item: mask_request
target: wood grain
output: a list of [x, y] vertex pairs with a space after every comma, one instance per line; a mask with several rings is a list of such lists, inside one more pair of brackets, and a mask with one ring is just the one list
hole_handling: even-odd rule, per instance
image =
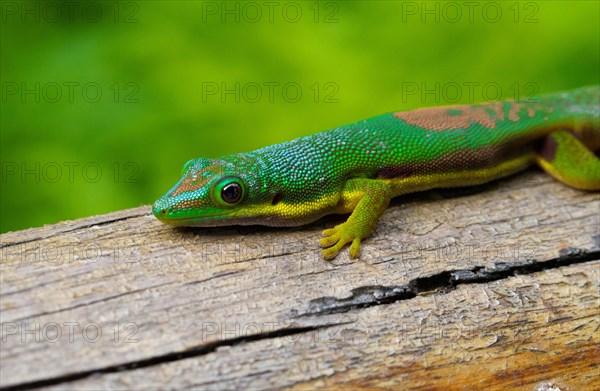
[[62, 389], [139, 388], [263, 389], [268, 388], [330, 389], [367, 388], [442, 389], [599, 389], [599, 318], [600, 199], [598, 194], [575, 191], [534, 170], [478, 188], [432, 191], [399, 198], [387, 209], [374, 235], [365, 241], [360, 261], [350, 261], [346, 251], [332, 262], [323, 262], [317, 245], [321, 230], [341, 220], [335, 216], [309, 226], [289, 229], [238, 227], [215, 229], [173, 229], [154, 220], [148, 206], [1, 235], [0, 304], [2, 327], [0, 386], [9, 389], [38, 387]]

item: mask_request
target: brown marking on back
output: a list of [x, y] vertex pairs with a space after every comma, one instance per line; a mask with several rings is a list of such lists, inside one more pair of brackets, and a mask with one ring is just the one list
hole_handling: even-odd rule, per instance
[[596, 126], [592, 125], [585, 124], [572, 129], [572, 133], [581, 140], [582, 143], [589, 149], [596, 152], [600, 152], [600, 133], [598, 131]]
[[405, 164], [401, 165], [389, 166], [381, 168], [377, 174], [377, 178], [382, 179], [397, 179], [406, 178], [418, 173], [418, 164]]
[[[474, 122], [482, 126], [489, 128], [495, 128], [498, 117], [503, 116], [502, 101], [497, 103], [482, 105], [459, 105], [418, 109], [404, 112], [396, 112], [393, 115], [409, 124], [417, 126], [430, 130], [438, 131], [462, 129], [466, 129]], [[495, 114], [495, 118], [489, 113], [490, 109]]]
[[549, 162], [551, 162], [554, 160], [558, 146], [558, 144], [554, 138], [550, 135], [544, 139], [540, 148], [540, 152], [539, 153], [542, 158]]
[[529, 117], [535, 117], [536, 111], [542, 108], [541, 104], [537, 103], [538, 104], [526, 103], [520, 103], [512, 101], [508, 101], [507, 103], [510, 104], [508, 119], [514, 121], [519, 121], [521, 118], [519, 114], [520, 110], [526, 109], [527, 115]]
[[517, 151], [522, 151], [522, 145], [530, 142], [530, 140], [523, 139], [499, 145], [491, 145], [475, 150], [461, 150], [448, 153], [435, 160], [427, 162], [417, 162], [401, 164], [384, 167], [377, 172], [377, 179], [401, 179], [416, 175], [450, 172], [462, 170], [477, 169], [494, 167], [508, 156], [512, 155]]
[[490, 129], [494, 129], [498, 121], [506, 120], [505, 109], [505, 105], [510, 105], [508, 111], [508, 119], [512, 121], [519, 121], [522, 117], [518, 114], [522, 109], [527, 108], [527, 116], [534, 117], [537, 109], [541, 108], [540, 104], [519, 103], [512, 101], [506, 101], [504, 102], [495, 102], [476, 105], [457, 105], [418, 109], [409, 111], [392, 113], [395, 117], [401, 119], [411, 125], [418, 126], [425, 129], [437, 131], [466, 129], [474, 123]]
[[[178, 186], [170, 195], [172, 197], [176, 196], [185, 192], [198, 190], [206, 185], [206, 183], [215, 175], [224, 173], [224, 168], [218, 164], [214, 164], [197, 171], [188, 173]], [[206, 177], [201, 175], [207, 172], [212, 172], [213, 175]]]

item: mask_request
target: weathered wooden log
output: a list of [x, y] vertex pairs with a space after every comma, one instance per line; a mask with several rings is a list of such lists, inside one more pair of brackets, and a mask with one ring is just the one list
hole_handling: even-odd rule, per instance
[[148, 206], [1, 235], [0, 304], [2, 327], [0, 381], [2, 388], [115, 389], [197, 388], [201, 389], [344, 388], [353, 387], [423, 389], [543, 389], [552, 385], [560, 389], [599, 389], [600, 317], [599, 299], [600, 257], [600, 195], [575, 191], [534, 170], [477, 188], [430, 191], [398, 198], [387, 210], [372, 237], [364, 241], [361, 260], [350, 260], [346, 250], [330, 263], [321, 259], [318, 244], [321, 230], [341, 220], [336, 216], [299, 228], [234, 227], [215, 229], [175, 229], [155, 221]]

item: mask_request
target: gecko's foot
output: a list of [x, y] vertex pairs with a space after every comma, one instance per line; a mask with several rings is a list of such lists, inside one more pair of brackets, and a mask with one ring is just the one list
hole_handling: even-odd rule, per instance
[[345, 245], [351, 243], [349, 251], [351, 258], [357, 258], [361, 250], [361, 240], [369, 236], [372, 232], [375, 224], [387, 206], [391, 197], [391, 190], [385, 182], [373, 179], [354, 178], [347, 181], [344, 187], [339, 204], [344, 206], [344, 211], [353, 210], [347, 221], [323, 232], [323, 237], [320, 241], [320, 245], [325, 248], [322, 252], [323, 257], [328, 260], [334, 258]]
[[347, 221], [347, 222], [340, 224], [333, 228], [322, 231], [324, 236], [320, 241], [321, 247], [327, 247], [322, 252], [323, 257], [327, 260], [333, 259], [346, 244], [351, 243], [350, 250], [349, 250], [351, 258], [357, 258], [360, 253], [360, 248], [361, 238], [359, 233], [355, 232], [353, 225]]

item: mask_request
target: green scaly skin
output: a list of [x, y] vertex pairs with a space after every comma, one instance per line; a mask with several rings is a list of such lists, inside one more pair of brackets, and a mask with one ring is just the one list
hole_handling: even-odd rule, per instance
[[321, 242], [324, 258], [331, 259], [348, 243], [351, 257], [359, 256], [361, 240], [370, 235], [391, 198], [402, 194], [434, 188], [464, 186], [483, 183], [518, 172], [533, 164], [537, 164], [557, 179], [575, 188], [600, 191], [600, 160], [591, 152], [600, 148], [600, 86], [590, 86], [566, 92], [545, 95], [533, 102], [522, 103], [506, 101], [468, 105], [428, 108], [382, 115], [331, 130], [245, 153], [234, 154], [214, 159], [201, 158], [191, 160], [184, 165], [182, 179], [153, 205], [153, 213], [160, 221], [177, 226], [265, 225], [270, 226], [295, 226], [309, 223], [329, 214], [351, 214], [346, 222], [325, 231]]

